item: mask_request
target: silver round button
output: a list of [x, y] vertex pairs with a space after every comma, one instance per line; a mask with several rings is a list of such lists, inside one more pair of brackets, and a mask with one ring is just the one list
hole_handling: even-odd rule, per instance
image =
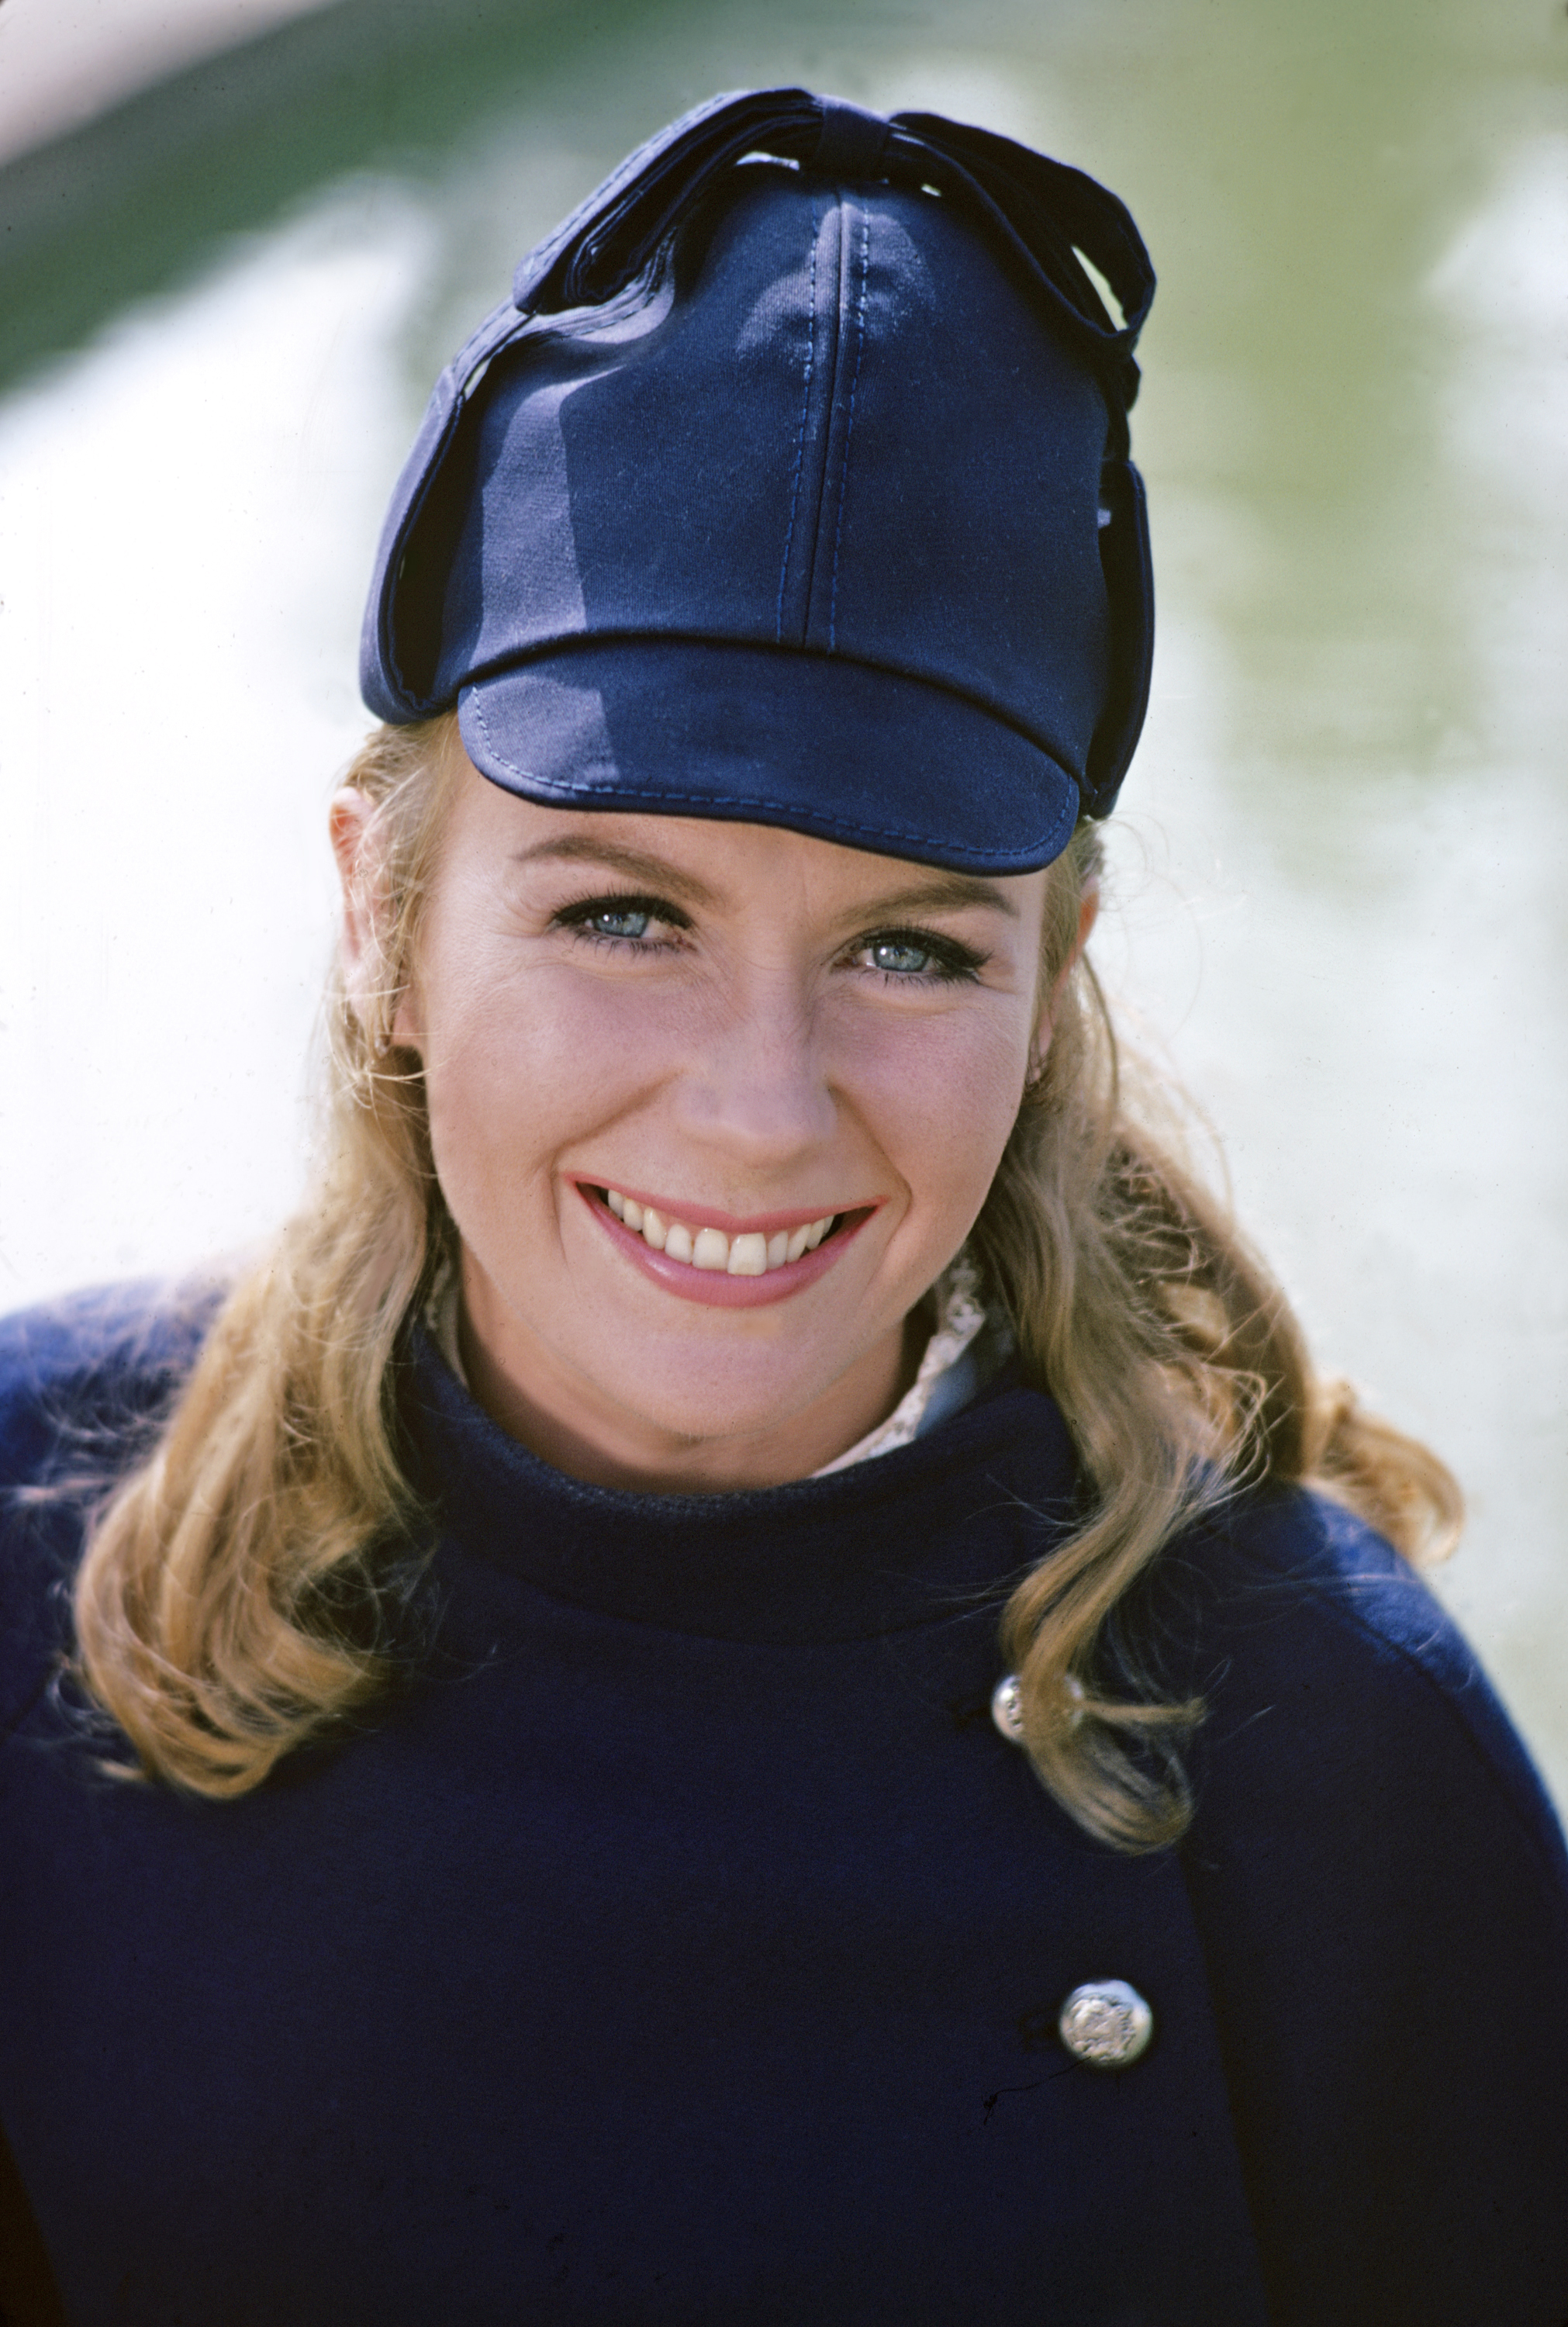
[[1022, 1743], [1024, 1737], [1022, 1713], [1022, 1690], [1017, 1674], [1008, 1674], [997, 1683], [991, 1698], [991, 1711], [994, 1723], [1000, 1734], [1011, 1743]]
[[1094, 2067], [1107, 2070], [1121, 2070], [1138, 2059], [1148, 2046], [1153, 2031], [1153, 2016], [1148, 2003], [1126, 1982], [1114, 1979], [1080, 1984], [1065, 2000], [1058, 2024], [1062, 2043], [1075, 2057]]

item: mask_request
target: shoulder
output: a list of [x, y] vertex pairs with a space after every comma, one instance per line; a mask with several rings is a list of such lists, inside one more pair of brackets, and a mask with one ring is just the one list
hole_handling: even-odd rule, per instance
[[70, 1587], [80, 1553], [87, 1516], [101, 1494], [146, 1452], [197, 1355], [226, 1287], [208, 1277], [173, 1285], [143, 1283], [74, 1294], [0, 1319], [0, 1737], [9, 1733], [38, 1696], [70, 1642]]
[[177, 1283], [145, 1282], [73, 1293], [0, 1319], [0, 1491], [51, 1484], [64, 1470], [115, 1468], [126, 1439], [138, 1437], [159, 1415], [189, 1371], [227, 1288], [216, 1278], [203, 1277]]
[[1177, 1546], [1162, 1586], [1167, 1623], [1180, 1607], [1184, 1665], [1207, 1706], [1191, 1763], [1196, 1810], [1182, 1860], [1214, 1997], [1236, 2120], [1276, 2311], [1282, 2322], [1515, 2319], [1554, 2326], [1568, 2301], [1568, 1864], [1556, 1819], [1534, 1769], [1469, 1645], [1421, 1580], [1377, 1534], [1330, 1502], [1293, 1491], [1249, 1498]]
[[1330, 1500], [1299, 1489], [1241, 1499], [1230, 1512], [1177, 1547], [1172, 1586], [1186, 1603], [1193, 1680], [1210, 1709], [1200, 1760], [1203, 1783], [1231, 1804], [1239, 1792], [1280, 1788], [1294, 1816], [1339, 1806], [1344, 1788], [1355, 1790], [1366, 1818], [1414, 1815], [1454, 1796], [1473, 1797], [1509, 1821], [1545, 1882], [1568, 1894], [1568, 1854], [1540, 1781], [1470, 1646], [1415, 1570], [1365, 1521]]

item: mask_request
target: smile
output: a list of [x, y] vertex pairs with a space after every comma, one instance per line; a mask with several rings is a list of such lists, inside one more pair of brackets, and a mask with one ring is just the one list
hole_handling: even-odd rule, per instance
[[736, 1276], [760, 1276], [793, 1264], [821, 1243], [842, 1215], [828, 1213], [791, 1229], [753, 1230], [730, 1234], [714, 1225], [692, 1226], [612, 1189], [604, 1191], [604, 1201], [609, 1210], [649, 1247], [672, 1260], [697, 1269]]
[[810, 1217], [787, 1211], [743, 1222], [732, 1217], [724, 1227], [712, 1214], [683, 1217], [673, 1207], [603, 1185], [577, 1182], [578, 1192], [603, 1229], [642, 1274], [669, 1292], [703, 1304], [739, 1309], [770, 1305], [807, 1289], [835, 1266], [880, 1206], [877, 1202]]

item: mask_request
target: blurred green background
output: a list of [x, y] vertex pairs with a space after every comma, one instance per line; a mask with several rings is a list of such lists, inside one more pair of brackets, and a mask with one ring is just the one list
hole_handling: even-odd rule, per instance
[[1455, 1462], [1474, 1506], [1470, 1541], [1442, 1583], [1568, 1800], [1568, 1303], [1564, 714], [1568, 707], [1568, 14], [1553, 0], [1035, 0], [1035, 5], [641, 5], [338, 0], [166, 79], [0, 170], [0, 1294], [8, 1304], [86, 1277], [169, 1267], [260, 1232], [287, 1207], [301, 1171], [303, 1063], [330, 920], [320, 806], [359, 729], [353, 638], [379, 512], [434, 375], [533, 240], [649, 130], [717, 88], [784, 81], [980, 120], [1086, 166], [1129, 201], [1161, 271], [1134, 444], [1149, 479], [1162, 603], [1154, 706], [1116, 828], [1117, 902], [1099, 949], [1131, 1022], [1196, 1092], [1222, 1137], [1240, 1209], [1299, 1299], [1320, 1350]]

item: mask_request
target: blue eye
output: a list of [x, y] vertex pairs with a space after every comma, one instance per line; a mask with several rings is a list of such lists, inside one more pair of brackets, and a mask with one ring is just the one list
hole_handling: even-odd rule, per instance
[[914, 928], [894, 929], [867, 935], [859, 941], [854, 952], [858, 963], [879, 975], [890, 985], [930, 986], [972, 981], [986, 958], [955, 939]]
[[873, 967], [880, 971], [891, 974], [929, 974], [934, 958], [930, 950], [897, 939], [874, 940], [868, 949]]
[[690, 925], [686, 915], [675, 904], [653, 895], [612, 892], [582, 899], [559, 910], [553, 917], [553, 925], [586, 945], [612, 952], [619, 949], [630, 958], [679, 951]]
[[603, 908], [588, 916], [583, 924], [595, 935], [605, 938], [638, 940], [646, 936], [652, 917], [649, 911], [639, 907]]

